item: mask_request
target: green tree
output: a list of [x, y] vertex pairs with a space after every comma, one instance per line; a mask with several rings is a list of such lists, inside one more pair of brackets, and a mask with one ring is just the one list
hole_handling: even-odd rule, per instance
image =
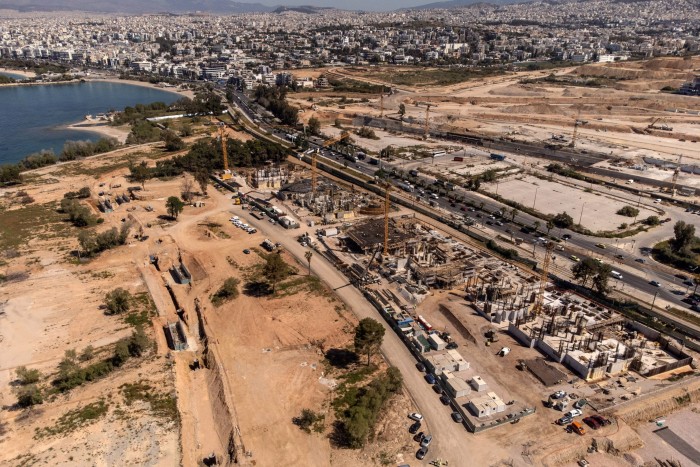
[[519, 210], [514, 207], [512, 208], [511, 208], [509, 212], [511, 216], [511, 222], [514, 222], [515, 217], [518, 215], [519, 211]]
[[561, 228], [568, 228], [574, 225], [574, 221], [572, 217], [566, 212], [561, 212], [563, 213], [556, 214], [551, 220], [556, 227]]
[[164, 141], [166, 150], [171, 152], [180, 150], [184, 148], [185, 144], [183, 140], [174, 132], [169, 130], [162, 133], [162, 140]]
[[135, 357], [139, 357], [146, 353], [150, 345], [150, 341], [146, 335], [144, 329], [142, 325], [138, 325], [133, 332], [128, 342], [128, 347], [129, 355]]
[[205, 169], [198, 169], [193, 173], [193, 177], [200, 187], [201, 192], [205, 197], [207, 194], [207, 190], [209, 178], [209, 172]]
[[106, 294], [105, 299], [105, 304], [108, 315], [117, 315], [125, 313], [129, 311], [131, 305], [132, 297], [128, 291], [120, 287], [113, 290]]
[[371, 357], [381, 346], [385, 332], [385, 328], [377, 321], [371, 318], [364, 318], [359, 323], [355, 332], [354, 343], [355, 351], [358, 353], [367, 355], [367, 365], [369, 366]]
[[652, 215], [643, 220], [642, 222], [647, 225], [652, 226], [656, 226], [660, 224], [660, 218], [657, 216]]
[[624, 206], [616, 212], [616, 214], [627, 217], [636, 217], [639, 213], [639, 209], [635, 208], [631, 206]]
[[607, 264], [599, 264], [595, 275], [593, 278], [593, 287], [599, 294], [604, 295], [609, 292], [609, 288], [608, 284], [610, 276], [612, 271], [612, 267]]
[[221, 287], [212, 297], [212, 303], [218, 305], [225, 301], [237, 298], [239, 294], [238, 287], [240, 283], [239, 278], [231, 277], [226, 279]]
[[130, 178], [134, 181], [141, 184], [142, 188], [145, 188], [145, 182], [150, 178], [151, 174], [146, 162], [142, 161], [140, 164], [134, 165], [130, 165]]
[[316, 135], [316, 136], [320, 135], [321, 125], [319, 119], [314, 116], [309, 119], [308, 124], [308, 130], [312, 135]]
[[308, 263], [308, 275], [312, 274], [311, 273], [311, 261], [313, 254], [313, 252], [309, 250], [308, 249], [305, 253], [305, 257]]
[[533, 226], [535, 230], [536, 233], [541, 225], [541, 222], [539, 220], [535, 220], [533, 224]]
[[674, 251], [679, 253], [684, 252], [692, 243], [695, 237], [695, 227], [693, 224], [689, 224], [683, 221], [678, 221], [674, 226], [674, 238], [669, 241]]
[[177, 219], [178, 215], [182, 212], [184, 208], [184, 204], [177, 196], [171, 196], [167, 199], [166, 204], [167, 212], [172, 218]]
[[43, 403], [43, 397], [39, 389], [36, 385], [32, 384], [21, 388], [17, 392], [17, 404], [19, 407], [26, 408]]
[[589, 280], [593, 278], [597, 271], [598, 265], [596, 261], [590, 258], [584, 258], [583, 260], [574, 264], [572, 268], [572, 272], [574, 277], [581, 285], [585, 287]]
[[262, 270], [262, 274], [271, 288], [273, 294], [275, 292], [277, 284], [283, 280], [291, 274], [292, 270], [288, 264], [283, 259], [280, 254], [272, 254], [267, 255], [265, 263]]
[[555, 225], [552, 220], [548, 220], [545, 225], [547, 229], [547, 234], [548, 236], [552, 228], [554, 228]]
[[41, 377], [41, 373], [36, 369], [28, 369], [24, 366], [20, 366], [15, 369], [15, 373], [20, 385], [25, 385], [37, 383]]

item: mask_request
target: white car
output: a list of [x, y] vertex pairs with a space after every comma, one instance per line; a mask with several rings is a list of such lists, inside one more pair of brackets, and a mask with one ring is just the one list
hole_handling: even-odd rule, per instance
[[571, 411], [567, 412], [567, 414], [566, 415], [572, 418], [574, 418], [582, 415], [583, 412], [579, 409], [572, 409]]
[[411, 413], [407, 416], [411, 419], [415, 421], [421, 421], [423, 420], [423, 416], [419, 413]]
[[504, 357], [510, 353], [511, 349], [508, 347], [503, 347], [499, 352], [498, 354], [503, 357]]

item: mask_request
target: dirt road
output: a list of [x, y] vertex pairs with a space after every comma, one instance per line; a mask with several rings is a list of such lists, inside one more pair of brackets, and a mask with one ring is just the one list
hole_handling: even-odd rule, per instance
[[[426, 460], [440, 458], [447, 460], [472, 459], [472, 465], [487, 465], [498, 460], [494, 455], [500, 451], [485, 438], [477, 439], [466, 431], [462, 425], [455, 424], [446, 413], [443, 405], [415, 367], [416, 361], [400, 339], [386, 323], [379, 313], [369, 303], [355, 287], [348, 285], [348, 279], [317, 253], [311, 260], [312, 272], [321, 278], [355, 314], [360, 319], [370, 317], [382, 323], [387, 330], [381, 352], [390, 364], [399, 368], [404, 378], [404, 382], [416, 404], [426, 419], [424, 427], [435, 437]], [[277, 225], [272, 225], [268, 222], [253, 219], [246, 211], [237, 206], [232, 209], [271, 240], [280, 243], [298, 260], [305, 263], [304, 253], [308, 250], [295, 241], [288, 231]], [[406, 430], [410, 424], [407, 418]]]

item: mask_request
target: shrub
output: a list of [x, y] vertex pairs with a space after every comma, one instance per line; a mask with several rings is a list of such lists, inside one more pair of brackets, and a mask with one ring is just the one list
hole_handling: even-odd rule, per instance
[[17, 402], [18, 406], [25, 408], [44, 403], [43, 402], [43, 397], [40, 390], [37, 386], [32, 384], [22, 388], [17, 391]]
[[639, 214], [639, 210], [631, 206], [624, 206], [623, 208], [619, 209], [616, 213], [619, 215], [629, 217], [635, 217]]
[[212, 296], [211, 301], [216, 307], [226, 301], [237, 298], [239, 294], [238, 287], [240, 283], [240, 280], [234, 277], [226, 279], [224, 283], [218, 291]]
[[129, 292], [122, 288], [118, 288], [106, 294], [105, 299], [105, 305], [107, 309], [106, 315], [116, 315], [125, 313], [129, 311], [131, 305], [132, 297]]
[[41, 373], [36, 369], [28, 369], [24, 366], [20, 366], [15, 369], [15, 373], [20, 384], [23, 385], [27, 385], [37, 383], [41, 377]]

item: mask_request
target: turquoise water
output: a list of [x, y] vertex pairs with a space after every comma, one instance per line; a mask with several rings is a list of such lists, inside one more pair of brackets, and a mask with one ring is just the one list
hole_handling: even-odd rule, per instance
[[87, 114], [93, 115], [113, 110], [120, 110], [127, 106], [161, 101], [169, 104], [179, 99], [181, 95], [156, 89], [119, 83], [95, 82], [30, 86], [12, 86], [0, 87], [0, 164], [17, 162], [27, 155], [45, 149], [50, 149], [59, 154], [66, 140], [97, 140], [100, 136], [96, 133], [66, 129], [61, 126], [82, 121]]
[[25, 79], [24, 75], [8, 72], [4, 71], [0, 71], [0, 75], [6, 76], [12, 78], [13, 78], [16, 80], [21, 80]]

